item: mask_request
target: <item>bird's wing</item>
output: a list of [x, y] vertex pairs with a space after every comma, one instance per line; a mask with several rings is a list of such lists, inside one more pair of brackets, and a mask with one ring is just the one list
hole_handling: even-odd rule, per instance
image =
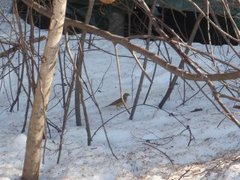
[[122, 101], [122, 98], [120, 98], [118, 99], [106, 106], [106, 107], [118, 104], [119, 103]]

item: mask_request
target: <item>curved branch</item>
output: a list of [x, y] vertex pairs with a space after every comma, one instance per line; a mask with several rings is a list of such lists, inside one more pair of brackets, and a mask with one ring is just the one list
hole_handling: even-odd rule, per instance
[[[110, 32], [104, 31], [94, 26], [88, 25], [82, 22], [77, 20], [73, 20], [69, 18], [65, 18], [65, 22], [64, 26], [70, 26], [81, 29], [85, 31], [90, 32], [94, 34], [105, 38], [106, 39], [110, 40], [116, 44], [119, 44], [138, 53], [142, 54], [168, 71], [184, 79], [198, 81], [206, 81], [206, 77], [207, 78], [211, 81], [222, 81], [227, 80], [236, 79], [240, 77], [240, 71], [236, 70], [232, 72], [227, 73], [203, 74], [195, 74], [185, 71], [174, 66], [167, 62], [163, 59], [155, 54], [147, 50], [129, 42], [128, 39], [123, 37], [112, 34]], [[23, 0], [24, 3], [31, 7], [38, 12], [43, 15], [49, 17], [51, 16], [51, 12], [50, 12], [44, 7], [37, 3], [30, 0]], [[179, 42], [172, 40], [174, 39], [166, 39], [166, 38], [162, 40], [164, 41], [171, 42], [171, 44], [173, 43], [177, 43]]]

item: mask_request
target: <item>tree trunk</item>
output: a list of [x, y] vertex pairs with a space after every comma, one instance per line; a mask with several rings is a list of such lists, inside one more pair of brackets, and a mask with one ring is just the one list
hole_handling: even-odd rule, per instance
[[110, 32], [117, 35], [124, 36], [124, 24], [125, 18], [124, 13], [126, 12], [118, 10], [120, 11], [113, 12], [115, 11], [111, 12], [111, 18], [109, 20], [109, 29], [108, 27], [109, 32]]
[[22, 180], [37, 180], [39, 176], [39, 171], [41, 159], [41, 147], [43, 134], [45, 126], [45, 118], [47, 106], [49, 101], [50, 91], [51, 84], [53, 79], [53, 75], [55, 67], [58, 50], [59, 42], [61, 38], [62, 34], [63, 27], [65, 15], [66, 5], [67, 0], [53, 0], [53, 13], [51, 19], [47, 41], [45, 47], [43, 56], [41, 62], [40, 72], [34, 100], [32, 112], [29, 126], [24, 164], [23, 171]]

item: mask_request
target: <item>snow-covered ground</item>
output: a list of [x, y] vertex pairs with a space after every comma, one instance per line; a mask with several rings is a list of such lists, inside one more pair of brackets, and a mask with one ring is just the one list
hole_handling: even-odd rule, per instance
[[1, 0], [1, 4], [0, 8], [1, 12], [6, 13], [11, 11], [12, 5], [12, 0]]
[[[240, 179], [240, 132], [238, 127], [220, 113], [201, 92], [182, 104], [184, 81], [179, 80], [171, 97], [164, 106], [163, 110], [156, 108], [163, 96], [169, 83], [169, 73], [158, 66], [155, 80], [146, 105], [141, 105], [145, 97], [149, 82], [145, 80], [140, 101], [133, 120], [129, 120], [129, 116], [125, 108], [119, 109], [112, 107], [104, 107], [119, 96], [119, 85], [115, 57], [98, 50], [88, 50], [84, 55], [90, 81], [101, 109], [107, 133], [115, 158], [108, 147], [103, 128], [98, 129], [102, 123], [98, 111], [86, 93], [86, 103], [88, 111], [92, 134], [96, 133], [93, 138], [92, 145], [87, 147], [87, 136], [84, 125], [80, 127], [75, 127], [74, 112], [70, 113], [64, 136], [63, 148], [59, 165], [57, 161], [60, 133], [51, 127], [51, 138], [47, 138], [44, 157], [44, 162], [41, 166], [40, 180], [92, 179], [96, 180], [133, 179], [159, 180], [164, 179], [209, 179], [236, 180]], [[24, 95], [20, 98], [19, 111], [15, 108], [13, 112], [9, 112], [11, 94], [6, 94], [7, 90], [11, 89], [16, 92], [16, 79], [13, 73], [2, 80], [1, 78], [0, 100], [0, 180], [20, 179], [23, 163], [26, 138], [26, 134], [21, 134], [25, 114], [26, 102]], [[132, 105], [141, 71], [136, 65], [134, 59], [127, 57], [120, 57], [122, 85], [123, 91], [131, 94], [127, 103], [128, 107]], [[57, 103], [61, 96], [59, 65], [58, 63], [55, 77], [52, 95], [54, 98], [49, 105], [48, 119], [60, 128], [63, 120], [63, 108]], [[104, 40], [94, 40], [95, 45], [109, 52], [114, 52], [112, 44]], [[193, 89], [188, 86], [185, 94], [186, 100], [199, 90], [195, 84], [189, 81]], [[118, 46], [119, 54], [126, 56], [131, 54], [125, 49]], [[225, 50], [229, 47], [215, 47], [215, 55], [220, 56], [221, 50]], [[150, 62], [147, 69], [149, 75], [153, 74], [154, 64]], [[8, 32], [6, 23], [1, 23], [0, 30]], [[200, 49], [205, 49], [205, 45], [193, 44]], [[142, 41], [137, 40], [133, 43], [144, 45]], [[68, 70], [67, 78], [71, 77], [70, 71]], [[205, 92], [210, 93], [209, 89], [205, 87]], [[170, 53], [174, 61], [174, 53]], [[240, 47], [235, 47], [239, 53]], [[157, 48], [152, 44], [151, 49]], [[46, 31], [41, 32], [46, 36]], [[230, 52], [227, 56], [232, 57]], [[70, 110], [74, 107], [72, 103]], [[50, 108], [57, 104], [55, 108]], [[17, 55], [13, 60], [17, 59]]]

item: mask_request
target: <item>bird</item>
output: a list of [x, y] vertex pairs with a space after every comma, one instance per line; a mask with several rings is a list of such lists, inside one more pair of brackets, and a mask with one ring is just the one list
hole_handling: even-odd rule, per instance
[[124, 102], [125, 104], [129, 95], [128, 93], [124, 93], [123, 96], [109, 104], [110, 105], [104, 106], [106, 107], [113, 106], [120, 107], [124, 105]]

